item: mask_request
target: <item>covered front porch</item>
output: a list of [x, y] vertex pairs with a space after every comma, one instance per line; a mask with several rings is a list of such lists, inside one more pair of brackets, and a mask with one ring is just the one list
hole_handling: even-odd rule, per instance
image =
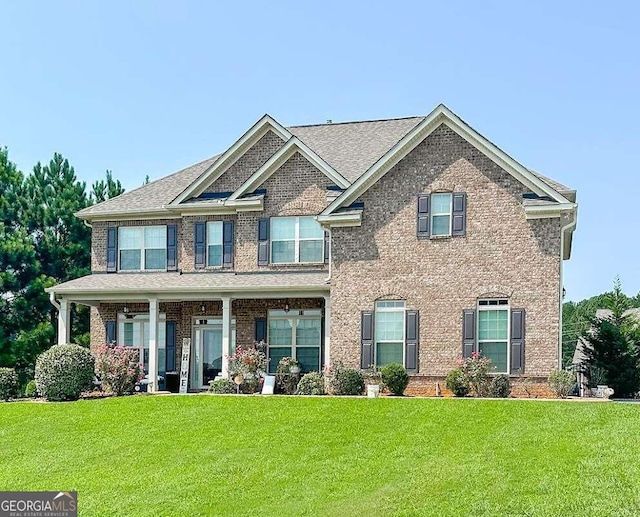
[[[229, 377], [228, 357], [239, 347], [247, 348], [263, 341], [269, 364], [269, 371], [274, 372], [281, 357], [295, 357], [307, 372], [319, 370], [330, 361], [330, 295], [325, 272], [309, 273], [274, 273], [236, 274], [228, 273], [92, 275], [50, 288], [51, 302], [59, 308], [58, 325], [58, 343], [69, 342], [71, 303], [91, 306], [91, 349], [107, 343], [135, 347], [140, 350], [141, 363], [148, 377], [148, 389], [153, 392], [165, 389], [165, 384], [159, 381], [169, 372], [179, 372], [184, 351], [189, 353], [188, 390], [193, 391], [204, 389], [216, 376]], [[180, 282], [181, 286], [167, 287], [167, 275]]]

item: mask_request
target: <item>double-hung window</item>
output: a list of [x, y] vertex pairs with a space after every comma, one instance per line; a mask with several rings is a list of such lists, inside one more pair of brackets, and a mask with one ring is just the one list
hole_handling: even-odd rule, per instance
[[274, 374], [280, 360], [285, 357], [291, 357], [300, 362], [303, 372], [320, 371], [322, 317], [321, 310], [313, 310], [271, 310], [268, 314], [268, 335], [267, 339], [268, 345], [269, 372]]
[[[118, 314], [118, 345], [132, 347], [138, 350], [139, 354], [139, 361], [145, 373], [148, 373], [149, 361], [149, 333], [150, 327], [149, 318], [149, 314], [142, 314], [132, 315]], [[162, 372], [166, 371], [166, 314], [160, 313], [158, 319], [157, 339], [158, 349], [158, 370]]]
[[431, 195], [431, 236], [450, 236], [451, 232], [452, 194], [448, 193], [437, 193]]
[[324, 230], [313, 217], [273, 217], [270, 222], [271, 248], [271, 263], [276, 264], [301, 263], [322, 263], [324, 259]]
[[144, 227], [120, 227], [118, 236], [119, 258], [119, 270], [124, 271], [161, 270], [166, 270], [167, 264], [167, 226], [146, 226]]
[[207, 266], [222, 266], [223, 260], [223, 221], [211, 221], [207, 223], [207, 238], [206, 242], [207, 246]]
[[375, 315], [374, 319], [375, 325], [375, 348], [374, 353], [376, 366], [381, 367], [390, 363], [399, 363], [404, 365], [405, 331], [405, 301], [377, 301], [375, 308]]
[[509, 373], [509, 338], [510, 330], [509, 325], [510, 315], [508, 300], [504, 299], [493, 299], [491, 300], [479, 300], [478, 305], [478, 350], [480, 355], [491, 360], [492, 371], [496, 373]]

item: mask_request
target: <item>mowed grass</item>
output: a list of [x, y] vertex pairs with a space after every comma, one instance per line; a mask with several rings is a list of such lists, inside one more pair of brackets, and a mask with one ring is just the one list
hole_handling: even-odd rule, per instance
[[80, 515], [165, 516], [307, 516], [600, 516], [640, 516], [640, 404], [389, 398], [322, 398], [196, 395], [192, 396], [140, 396], [68, 403], [0, 403], [0, 490], [78, 490]]

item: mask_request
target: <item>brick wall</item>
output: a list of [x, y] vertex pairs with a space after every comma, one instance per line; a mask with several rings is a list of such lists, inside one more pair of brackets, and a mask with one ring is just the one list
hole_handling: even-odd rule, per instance
[[206, 192], [231, 192], [236, 190], [240, 186], [282, 146], [284, 142], [281, 138], [272, 131], [268, 131], [230, 167], [224, 172], [222, 176], [206, 189]]
[[[407, 308], [420, 310], [419, 371], [423, 374], [441, 376], [454, 367], [462, 352], [462, 310], [476, 307], [478, 297], [499, 295], [508, 297], [512, 308], [526, 308], [525, 375], [546, 376], [557, 364], [558, 356], [560, 229], [559, 219], [526, 220], [521, 196], [527, 189], [446, 126], [441, 126], [364, 194], [361, 200], [365, 205], [361, 228], [333, 228], [332, 319], [331, 335], [332, 357], [354, 366], [360, 363], [360, 311], [373, 309], [376, 299], [385, 298], [405, 299]], [[467, 214], [466, 237], [418, 240], [416, 236], [417, 194], [445, 190], [467, 193]]]

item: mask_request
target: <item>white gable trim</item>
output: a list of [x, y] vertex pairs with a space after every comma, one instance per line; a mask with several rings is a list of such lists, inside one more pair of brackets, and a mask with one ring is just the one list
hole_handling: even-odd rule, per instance
[[246, 132], [208, 168], [186, 189], [169, 204], [172, 205], [177, 205], [190, 198], [199, 196], [210, 184], [214, 182], [246, 152], [250, 148], [269, 131], [273, 131], [277, 135], [285, 142], [292, 137], [291, 133], [274, 119], [270, 115], [266, 114], [259, 120]]
[[253, 191], [263, 183], [283, 165], [289, 159], [297, 152], [301, 154], [318, 169], [341, 188], [346, 188], [350, 185], [348, 181], [310, 148], [294, 135], [244, 183], [230, 196], [229, 200], [234, 200], [239, 198], [244, 195]]
[[538, 178], [525, 167], [512, 158], [464, 122], [444, 105], [440, 104], [419, 124], [399, 141], [346, 190], [322, 212], [322, 215], [329, 215], [339, 208], [351, 204], [374, 184], [442, 124], [446, 125], [519, 181], [540, 196], [548, 196], [559, 203], [570, 203], [565, 197]]

